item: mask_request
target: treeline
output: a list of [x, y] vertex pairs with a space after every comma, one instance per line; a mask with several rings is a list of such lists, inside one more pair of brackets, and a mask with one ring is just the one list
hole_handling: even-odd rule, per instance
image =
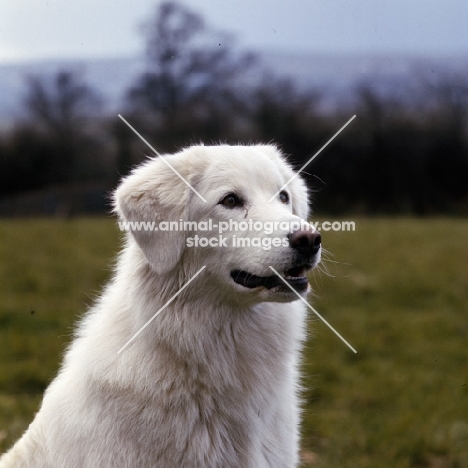
[[[122, 100], [122, 114], [159, 152], [170, 152], [192, 143], [276, 142], [299, 169], [355, 113], [358, 118], [304, 171], [320, 211], [335, 212], [431, 214], [435, 213], [468, 214], [468, 78], [463, 76], [447, 76], [442, 72], [420, 77], [416, 83], [387, 86], [371, 82], [358, 84], [347, 102], [336, 112], [324, 106], [324, 94], [317, 90], [299, 89], [290, 79], [277, 76], [262, 69], [254, 55], [236, 52], [230, 37], [207, 27], [201, 17], [175, 3], [162, 3], [144, 29], [147, 61], [145, 71], [132, 85]], [[102, 103], [82, 75], [65, 70], [52, 77], [27, 77], [25, 103], [28, 117], [16, 123], [11, 131], [0, 133], [0, 200], [7, 201], [22, 193], [41, 189], [86, 186], [101, 187], [103, 192], [112, 188], [120, 177], [152, 151], [118, 118], [104, 114]]]

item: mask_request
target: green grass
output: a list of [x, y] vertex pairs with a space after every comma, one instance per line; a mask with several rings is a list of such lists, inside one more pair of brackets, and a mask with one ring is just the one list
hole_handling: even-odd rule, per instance
[[[325, 262], [332, 276], [316, 273], [310, 276], [315, 292], [314, 305], [324, 316], [359, 352], [356, 356], [319, 320], [310, 319], [311, 337], [307, 344], [304, 362], [305, 377], [303, 440], [305, 456], [316, 461], [307, 466], [323, 468], [380, 467], [468, 467], [468, 220], [388, 219], [357, 219], [354, 233], [323, 232], [323, 242], [337, 263]], [[109, 277], [111, 264], [119, 247], [119, 233], [113, 220], [81, 219], [68, 221], [44, 220], [0, 221], [0, 452], [9, 447], [27, 426], [38, 407], [42, 393], [56, 372], [65, 347], [70, 340], [73, 326]]]
[[63, 221], [43, 220], [0, 221], [0, 442], [0, 454], [26, 429], [38, 407], [44, 390], [57, 371], [61, 356], [72, 335], [74, 323], [92, 302], [109, 275], [113, 256], [118, 247], [119, 235], [113, 221], [101, 219]]

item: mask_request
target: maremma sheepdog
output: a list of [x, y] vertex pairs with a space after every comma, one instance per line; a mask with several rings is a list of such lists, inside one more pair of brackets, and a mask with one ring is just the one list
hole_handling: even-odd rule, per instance
[[295, 293], [305, 297], [309, 288], [306, 272], [318, 264], [321, 252], [320, 235], [307, 223], [308, 199], [305, 183], [294, 172], [276, 147], [270, 145], [222, 146], [193, 146], [178, 153], [149, 159], [124, 179], [114, 194], [114, 205], [121, 227], [126, 226], [126, 239], [113, 278], [78, 327], [59, 372], [46, 391], [39, 411], [22, 438], [0, 460], [0, 468], [233, 468], [296, 467], [299, 463], [299, 446], [298, 361], [305, 334], [305, 306]]

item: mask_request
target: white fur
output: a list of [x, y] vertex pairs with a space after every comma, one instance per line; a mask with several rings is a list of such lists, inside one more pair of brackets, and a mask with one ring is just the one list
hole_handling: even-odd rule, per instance
[[[295, 467], [299, 464], [298, 356], [304, 336], [305, 307], [292, 293], [276, 293], [262, 287], [249, 289], [234, 283], [229, 274], [232, 269], [239, 268], [260, 276], [272, 275], [269, 264], [278, 270], [287, 268], [292, 248], [186, 248], [186, 238], [195, 233], [173, 232], [134, 232], [128, 234], [113, 279], [79, 326], [59, 373], [46, 391], [41, 408], [23, 437], [0, 460], [0, 468], [139, 468], [204, 467], [234, 468]], [[121, 220], [228, 220], [292, 221], [307, 217], [307, 190], [299, 176], [288, 187], [292, 204], [286, 205], [279, 200], [267, 201], [294, 173], [274, 146], [196, 146], [165, 158], [207, 200], [206, 204], [159, 158], [151, 159], [125, 179], [115, 193], [115, 208]], [[205, 269], [121, 354], [117, 352], [204, 264]], [[247, 200], [247, 209], [228, 209], [219, 203], [220, 197], [232, 191], [240, 191]], [[264, 233], [230, 233], [224, 235], [258, 236]], [[276, 236], [285, 237], [288, 232], [275, 232]]]

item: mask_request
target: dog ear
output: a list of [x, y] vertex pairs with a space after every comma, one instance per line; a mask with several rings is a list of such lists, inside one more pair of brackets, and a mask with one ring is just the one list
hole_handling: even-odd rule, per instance
[[169, 167], [165, 160], [179, 173], [185, 173], [184, 158], [179, 153], [151, 159], [134, 170], [121, 183], [114, 194], [114, 208], [126, 230], [128, 229], [154, 270], [159, 273], [165, 273], [173, 269], [181, 257], [185, 244], [185, 233], [180, 230], [161, 230], [161, 222], [165, 222], [165, 228], [169, 229], [169, 222], [179, 222], [185, 215], [189, 194], [189, 188], [174, 170]]

